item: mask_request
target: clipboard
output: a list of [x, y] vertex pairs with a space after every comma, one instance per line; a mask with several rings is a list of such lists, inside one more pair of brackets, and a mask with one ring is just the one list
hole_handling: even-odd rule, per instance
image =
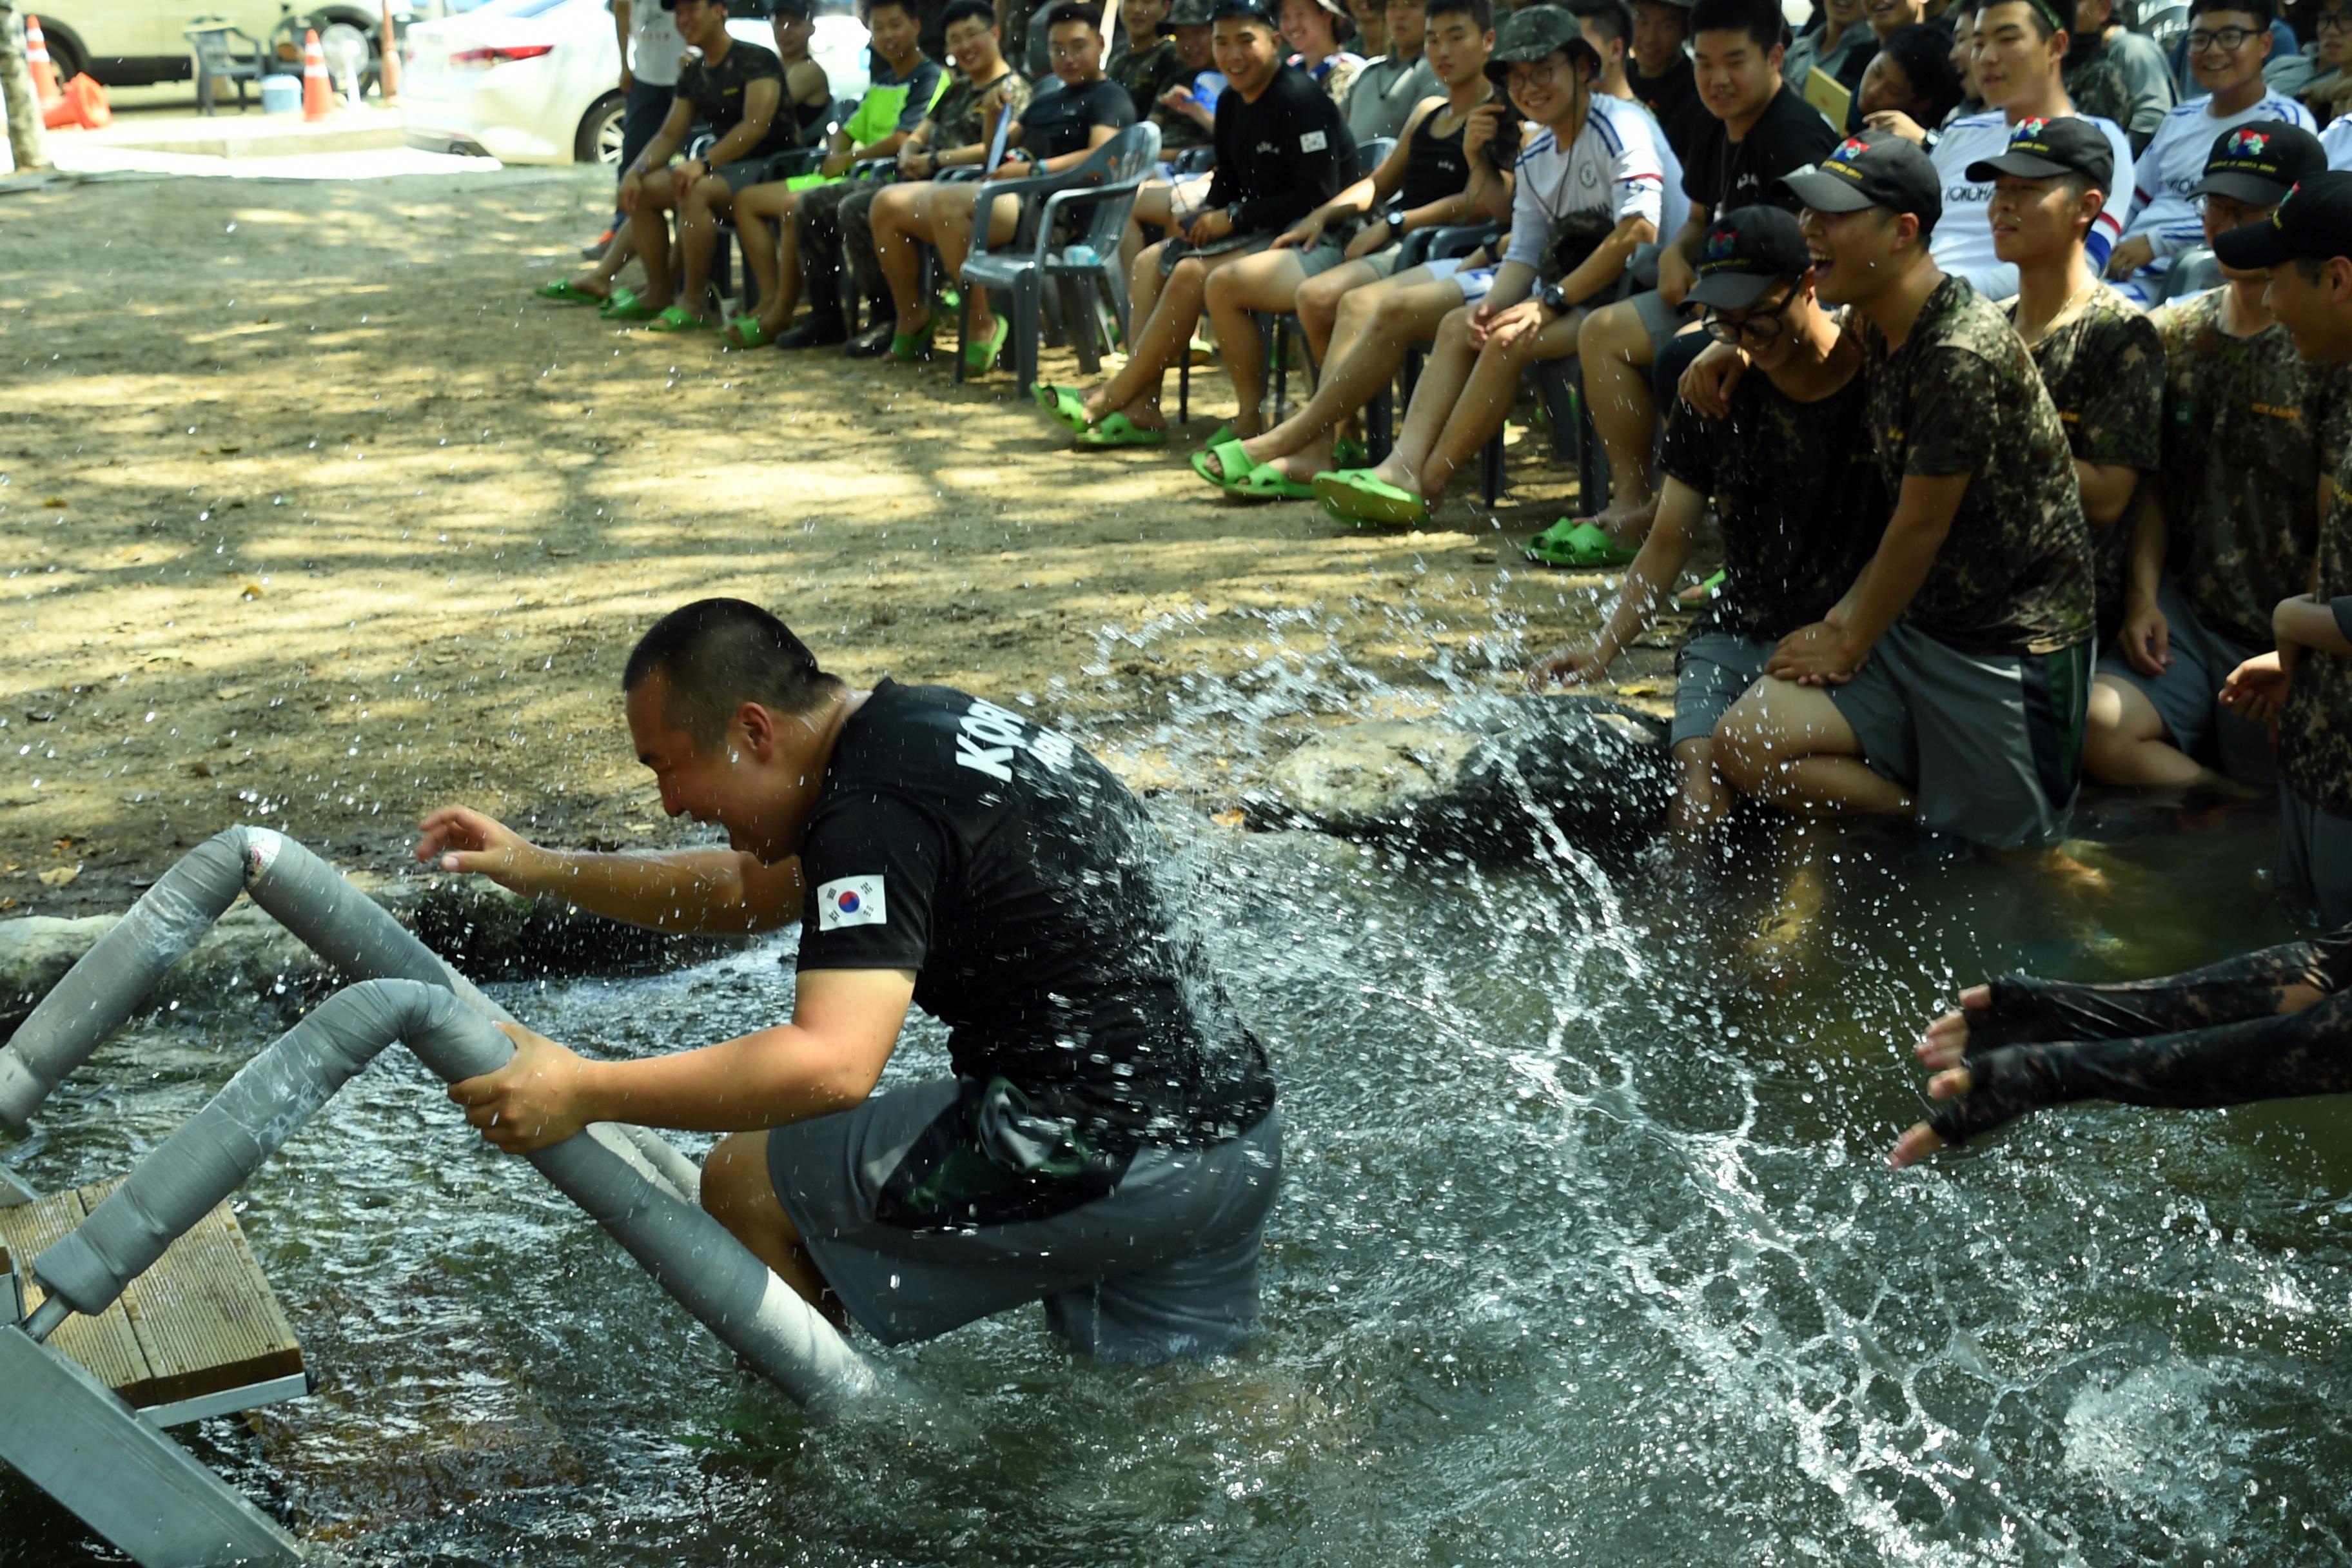
[[1810, 68], [1802, 90], [1803, 99], [1827, 118], [1834, 129], [1843, 133], [1849, 128], [1853, 94], [1833, 77], [1818, 67]]

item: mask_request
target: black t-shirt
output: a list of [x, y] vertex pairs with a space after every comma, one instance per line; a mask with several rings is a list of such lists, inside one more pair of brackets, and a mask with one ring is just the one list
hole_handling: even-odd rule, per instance
[[1316, 79], [1298, 67], [1285, 64], [1254, 103], [1230, 86], [1218, 99], [1214, 124], [1215, 170], [1205, 206], [1236, 206], [1234, 231], [1244, 234], [1280, 232], [1333, 196], [1354, 178], [1355, 143], [1339, 110]]
[[722, 138], [743, 121], [746, 89], [753, 81], [772, 80], [777, 84], [777, 104], [767, 132], [756, 147], [740, 155], [740, 160], [764, 157], [793, 148], [797, 143], [797, 121], [787, 107], [785, 73], [778, 55], [767, 48], [733, 39], [724, 57], [714, 65], [697, 56], [683, 64], [675, 89], [675, 98], [691, 102], [697, 120]]
[[[1450, 132], [1442, 133], [1433, 128], [1452, 111], [1443, 104], [1422, 118], [1409, 132], [1407, 163], [1396, 205], [1407, 213], [1461, 194], [1471, 183], [1471, 162], [1463, 146], [1468, 118], [1456, 119]], [[1495, 136], [1481, 154], [1489, 167], [1507, 173], [1516, 163], [1522, 124], [1514, 113], [1506, 112], [1498, 121]]]
[[915, 1004], [950, 1026], [953, 1071], [972, 1085], [1007, 1079], [1037, 1115], [1066, 1120], [1099, 1148], [1221, 1142], [1255, 1123], [1275, 1100], [1265, 1054], [1231, 1005], [1161, 884], [1164, 847], [1134, 796], [1087, 752], [1003, 708], [942, 687], [908, 687], [885, 679], [845, 724], [800, 848], [807, 891], [798, 964], [802, 970], [894, 968], [916, 972]]
[[1841, 142], [1841, 133], [1791, 87], [1784, 84], [1740, 142], [1731, 142], [1723, 121], [1709, 114], [1685, 163], [1685, 189], [1711, 222], [1738, 207], [1764, 204], [1795, 213], [1802, 204], [1780, 181], [1785, 174], [1824, 158]]
[[1648, 107], [1679, 158], [1687, 165], [1690, 155], [1687, 144], [1696, 137], [1696, 117], [1708, 117], [1698, 99], [1693, 63], [1687, 56], [1678, 55], [1668, 70], [1654, 78], [1643, 75], [1629, 57], [1626, 66], [1628, 84], [1635, 98]]
[[1664, 472], [1714, 500], [1724, 537], [1727, 574], [1723, 590], [1694, 629], [1773, 641], [1822, 618], [1847, 591], [1879, 544], [1891, 510], [1865, 422], [1866, 387], [1858, 371], [1842, 389], [1814, 403], [1798, 403], [1780, 392], [1764, 374], [1751, 371], [1734, 386], [1728, 417], [1710, 419], [1679, 400], [1667, 415], [1661, 460]]
[[1118, 82], [1106, 79], [1077, 88], [1063, 87], [1060, 90], [1033, 99], [1019, 117], [1023, 150], [1041, 160], [1087, 149], [1095, 125], [1121, 130], [1135, 123], [1136, 107], [1126, 89]]

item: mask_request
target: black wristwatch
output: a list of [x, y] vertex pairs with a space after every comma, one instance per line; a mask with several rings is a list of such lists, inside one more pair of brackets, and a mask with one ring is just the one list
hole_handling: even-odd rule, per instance
[[1539, 297], [1539, 304], [1557, 316], [1563, 316], [1574, 309], [1573, 304], [1565, 294], [1561, 284], [1556, 282], [1544, 288]]
[[1402, 238], [1405, 231], [1405, 214], [1400, 210], [1392, 209], [1385, 214], [1385, 221], [1388, 226], [1391, 241]]

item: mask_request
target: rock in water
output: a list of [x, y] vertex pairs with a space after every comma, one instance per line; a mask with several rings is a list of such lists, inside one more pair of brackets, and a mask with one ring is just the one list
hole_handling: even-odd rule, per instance
[[1604, 699], [1580, 694], [1475, 699], [1425, 721], [1366, 722], [1336, 729], [1297, 748], [1273, 768], [1266, 789], [1248, 801], [1255, 822], [1263, 826], [1312, 826], [1336, 834], [1392, 837], [1429, 847], [1462, 848], [1483, 855], [1525, 855], [1535, 851], [1548, 820], [1580, 847], [1602, 851], [1630, 847], [1656, 831], [1675, 786], [1664, 727], [1652, 718]]

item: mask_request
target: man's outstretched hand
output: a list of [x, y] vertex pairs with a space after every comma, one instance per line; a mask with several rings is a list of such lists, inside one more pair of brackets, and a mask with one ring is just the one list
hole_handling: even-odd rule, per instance
[[581, 1132], [588, 1120], [581, 1093], [583, 1061], [562, 1046], [516, 1024], [497, 1026], [516, 1044], [516, 1053], [504, 1067], [450, 1086], [447, 1098], [466, 1109], [467, 1119], [493, 1146], [512, 1153], [527, 1153], [562, 1142]]
[[[1931, 1098], [1951, 1100], [1967, 1094], [1974, 1085], [1969, 1070], [1962, 1065], [1970, 1027], [1969, 1015], [1984, 1011], [1991, 1005], [1990, 987], [1978, 984], [1960, 994], [1960, 1010], [1945, 1015], [1933, 1021], [1914, 1051], [1920, 1060], [1936, 1073], [1927, 1085]], [[1925, 1121], [1909, 1127], [1889, 1153], [1890, 1167], [1902, 1169], [1944, 1148], [1946, 1141]]]
[[524, 884], [530, 861], [542, 853], [531, 843], [491, 817], [463, 806], [451, 806], [434, 813], [420, 823], [420, 836], [414, 852], [419, 861], [441, 871], [484, 875], [510, 891], [528, 894], [533, 890]]

